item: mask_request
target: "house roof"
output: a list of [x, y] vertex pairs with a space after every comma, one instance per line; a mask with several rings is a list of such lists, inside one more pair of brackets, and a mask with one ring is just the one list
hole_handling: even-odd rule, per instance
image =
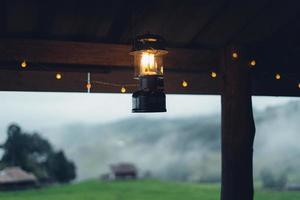
[[25, 182], [36, 182], [37, 180], [37, 178], [31, 173], [29, 173], [25, 171], [18, 167], [8, 167], [0, 171], [0, 184], [16, 183]]
[[[253, 95], [267, 95], [300, 96], [297, 84], [300, 80], [300, 69], [298, 65], [300, 26], [298, 22], [300, 18], [300, 1], [258, 0], [245, 1], [233, 0], [187, 0], [183, 1], [163, 0], [154, 0], [149, 3], [144, 3], [140, 1], [106, 0], [91, 1], [75, 0], [71, 2], [66, 0], [54, 1], [46, 1], [26, 0], [16, 1], [2, 0], [0, 8], [0, 35], [2, 39], [0, 45], [0, 61], [1, 79], [0, 90], [19, 91], [58, 91], [85, 92], [86, 72], [92, 72], [92, 79], [104, 82], [121, 83], [135, 83], [132, 79], [133, 69], [131, 65], [132, 59], [128, 54], [130, 50], [130, 43], [135, 36], [149, 31], [163, 36], [167, 41], [170, 51], [166, 58], [166, 93], [201, 94], [220, 94], [220, 76], [212, 80], [209, 75], [210, 71], [218, 71], [220, 64], [220, 50], [228, 45], [237, 44], [247, 47], [247, 58], [257, 60], [257, 65], [253, 72]], [[119, 92], [119, 88], [111, 85], [101, 85], [94, 84], [91, 92]], [[54, 72], [64, 72], [61, 82], [57, 82], [53, 76]], [[20, 69], [19, 64], [22, 60], [27, 60], [30, 66], [25, 70]], [[183, 78], [190, 82], [189, 87], [184, 89], [179, 86]], [[274, 74], [279, 72], [283, 75], [280, 83], [274, 79]], [[127, 92], [132, 92], [135, 88], [128, 88]]]
[[112, 172], [115, 173], [128, 173], [135, 172], [137, 171], [136, 167], [132, 164], [128, 163], [121, 163], [119, 164], [111, 165], [110, 167]]

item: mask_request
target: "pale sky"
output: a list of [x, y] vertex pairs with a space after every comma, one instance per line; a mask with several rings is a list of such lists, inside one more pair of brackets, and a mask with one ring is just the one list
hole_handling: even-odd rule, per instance
[[[0, 135], [6, 132], [8, 124], [15, 122], [19, 124], [23, 129], [31, 131], [38, 131], [47, 127], [58, 126], [77, 122], [82, 123], [103, 123], [124, 118], [139, 116], [150, 117], [166, 117], [170, 118], [209, 114], [220, 112], [220, 96], [194, 95], [167, 95], [167, 113], [151, 114], [137, 114], [131, 113], [131, 94], [98, 94], [76, 93], [46, 93], [18, 92], [0, 92], [0, 97], [1, 101], [0, 108]], [[291, 100], [300, 98], [276, 97], [253, 97], [253, 104], [255, 109], [263, 109], [269, 106], [283, 104]]]

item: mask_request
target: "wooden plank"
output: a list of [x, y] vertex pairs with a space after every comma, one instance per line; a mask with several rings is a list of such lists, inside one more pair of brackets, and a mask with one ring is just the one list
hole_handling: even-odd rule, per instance
[[229, 48], [224, 51], [223, 59], [222, 72], [224, 76], [221, 103], [222, 101], [222, 177], [221, 200], [253, 200], [253, 195], [254, 191], [253, 186], [253, 145], [255, 133], [255, 126], [253, 116], [251, 97], [251, 79], [247, 61], [244, 56], [244, 52], [239, 48], [239, 59], [232, 59], [231, 55], [237, 49]]
[[6, 17], [7, 21], [6, 28], [7, 33], [6, 36], [17, 35], [28, 36], [32, 36], [32, 31], [34, 30], [37, 19], [38, 18], [37, 13], [37, 9], [34, 5], [34, 1], [10, 1], [6, 0]]
[[208, 27], [201, 32], [198, 36], [198, 38], [193, 41], [197, 47], [198, 45], [203, 46], [207, 46], [213, 48], [217, 48], [224, 47], [229, 40], [238, 32], [242, 29], [244, 25], [249, 23], [249, 22], [255, 15], [265, 4], [266, 0], [262, 0], [260, 1], [256, 1], [254, 4], [253, 1], [227, 1], [228, 5], [225, 4], [223, 10], [219, 10], [220, 14], [210, 23]]
[[207, 22], [208, 18], [214, 15], [221, 5], [220, 1], [185, 1], [179, 4], [178, 1], [166, 0], [152, 0], [151, 3], [140, 4], [135, 4], [135, 8], [133, 11], [133, 25], [132, 29], [128, 29], [122, 38], [122, 42], [128, 42], [134, 35], [139, 34], [143, 34], [149, 32], [157, 34], [164, 36], [167, 40], [169, 45], [176, 47], [182, 47], [186, 46], [194, 35], [196, 34], [197, 30], [204, 26]]
[[[300, 5], [298, 1], [287, 1], [283, 5], [281, 1], [270, 1], [270, 3], [261, 13], [257, 14], [256, 18], [247, 26], [247, 28], [242, 31], [235, 41], [237, 43], [244, 43], [251, 44], [260, 43], [265, 41], [269, 38], [272, 37], [291, 20], [295, 18], [299, 14]], [[284, 42], [286, 42], [286, 38], [284, 38]], [[277, 39], [275, 42], [278, 43]]]
[[57, 8], [57, 4], [56, 4], [52, 1], [48, 1], [44, 2], [39, 2], [34, 6], [38, 9], [34, 10], [38, 13], [36, 15], [37, 17], [33, 32], [33, 34], [32, 32], [34, 38], [44, 38], [49, 37], [51, 28], [53, 27], [53, 21], [55, 14], [56, 13], [52, 11]]
[[[58, 64], [90, 65], [108, 66], [117, 67], [127, 67], [132, 66], [133, 58], [128, 54], [131, 50], [131, 45], [125, 45], [112, 44], [90, 43], [70, 42], [56, 41], [30, 40], [10, 39], [0, 39], [0, 62], [17, 61], [27, 60], [27, 61], [35, 63]], [[169, 49], [170, 53], [166, 56], [165, 65], [169, 69], [199, 70], [205, 70], [214, 65], [214, 62], [204, 62], [202, 58], [211, 52], [204, 50], [174, 49]]]
[[119, 43], [121, 38], [121, 37], [128, 28], [129, 27], [133, 28], [132, 27], [132, 14], [134, 10], [134, 5], [138, 4], [137, 3], [136, 0], [132, 0], [134, 1], [121, 1], [117, 3], [115, 10], [116, 10], [114, 14], [113, 20], [109, 30], [107, 34], [106, 40], [112, 42]]
[[[228, 7], [229, 3], [229, 1], [223, 1], [218, 9], [213, 15], [208, 18], [206, 22], [197, 32], [188, 43], [186, 46], [189, 47], [194, 47], [192, 46], [197, 44], [196, 43], [198, 39], [201, 35], [205, 33], [206, 30], [210, 28], [216, 21], [219, 18], [223, 15], [225, 11]], [[202, 45], [204, 44], [199, 44]], [[207, 46], [206, 44], [205, 46]]]
[[[112, 0], [110, 1], [92, 1], [87, 4], [85, 1], [75, 1], [71, 4], [67, 1], [61, 1], [59, 5], [53, 10], [49, 10], [54, 13], [54, 15], [49, 32], [49, 37], [46, 38], [54, 39], [58, 38], [62, 40], [82, 41], [81, 42], [87, 41], [92, 42], [98, 41], [103, 41], [106, 36], [110, 26], [115, 10], [115, 5], [119, 3], [119, 0]], [[45, 4], [45, 2], [41, 2], [39, 3]]]
[[0, 32], [0, 36], [4, 36], [6, 35], [7, 23], [7, 5], [6, 1], [0, 1], [0, 25], [1, 29]]

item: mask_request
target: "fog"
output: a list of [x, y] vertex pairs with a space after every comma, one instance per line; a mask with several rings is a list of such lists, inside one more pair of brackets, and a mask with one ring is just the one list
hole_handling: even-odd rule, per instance
[[[0, 93], [1, 98], [4, 103], [0, 106], [2, 110], [0, 117], [1, 121], [0, 126], [2, 131], [0, 137], [4, 142], [6, 127], [13, 122], [17, 123], [28, 132], [38, 132], [51, 141], [57, 149], [63, 149], [70, 158], [74, 160], [77, 166], [78, 180], [98, 177], [102, 174], [109, 172], [109, 165], [121, 162], [128, 162], [133, 163], [138, 167], [140, 176], [150, 173], [155, 178], [189, 181], [218, 181], [220, 177], [220, 98], [216, 96], [191, 96], [167, 95], [168, 113], [150, 115], [146, 114], [138, 115], [130, 113], [130, 95], [105, 95], [34, 93]], [[253, 98], [253, 102], [257, 133], [256, 134], [254, 153], [254, 167], [255, 177], [259, 179], [260, 173], [263, 169], [273, 170], [275, 174], [287, 173], [290, 181], [295, 182], [300, 182], [300, 162], [296, 160], [300, 154], [299, 140], [300, 102], [297, 98]]]
[[[79, 179], [91, 178], [99, 175], [108, 172], [110, 164], [122, 162], [127, 162], [134, 163], [140, 170], [140, 176], [149, 171], [156, 178], [183, 180], [215, 179], [218, 175], [219, 165], [214, 164], [219, 162], [219, 116], [214, 116], [161, 120], [157, 119], [139, 118], [129, 119], [102, 125], [71, 125], [55, 131], [61, 136], [55, 143], [59, 146], [64, 147], [69, 156], [75, 160], [79, 168]], [[203, 169], [199, 174], [199, 167]], [[202, 124], [197, 122], [202, 120]], [[207, 165], [211, 162], [212, 166]]]
[[300, 101], [294, 101], [282, 106], [279, 106], [266, 109], [264, 113], [256, 113], [257, 131], [255, 143], [255, 152], [254, 157], [256, 174], [263, 168], [271, 170], [277, 174], [286, 173], [291, 180], [296, 180], [300, 183], [300, 162], [299, 158], [300, 154], [300, 147], [299, 143], [300, 135]]

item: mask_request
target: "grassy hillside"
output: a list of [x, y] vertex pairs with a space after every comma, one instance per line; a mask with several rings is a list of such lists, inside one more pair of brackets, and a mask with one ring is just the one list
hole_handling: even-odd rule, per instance
[[[14, 192], [0, 192], [0, 199], [3, 200], [182, 200], [186, 199], [193, 200], [197, 200], [201, 199], [206, 200], [219, 200], [219, 186], [215, 185], [206, 185], [183, 183], [178, 183], [155, 181], [139, 181], [117, 182], [110, 182], [88, 181], [72, 185], [58, 186], [37, 190]], [[255, 200], [300, 200], [300, 192], [285, 192], [263, 191], [257, 191]]]

